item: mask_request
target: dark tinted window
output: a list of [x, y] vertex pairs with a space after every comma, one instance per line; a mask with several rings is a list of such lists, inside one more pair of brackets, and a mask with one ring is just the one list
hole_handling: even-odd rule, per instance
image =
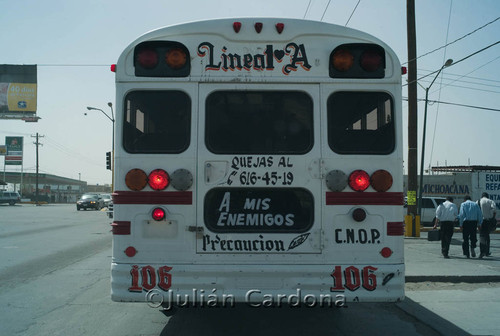
[[238, 91], [218, 91], [209, 95], [206, 102], [206, 146], [212, 152], [218, 154], [302, 154], [308, 152], [313, 147], [313, 105], [311, 97], [304, 92]]
[[189, 97], [186, 93], [179, 91], [135, 91], [128, 94], [125, 99], [125, 117], [123, 133], [123, 143], [125, 150], [131, 153], [179, 153], [189, 148], [190, 136], [191, 112], [191, 102]]
[[335, 152], [341, 154], [389, 154], [394, 150], [395, 144], [395, 135], [393, 115], [392, 99], [387, 93], [377, 92], [336, 92], [329, 97], [327, 105], [328, 111], [328, 139], [330, 148]]

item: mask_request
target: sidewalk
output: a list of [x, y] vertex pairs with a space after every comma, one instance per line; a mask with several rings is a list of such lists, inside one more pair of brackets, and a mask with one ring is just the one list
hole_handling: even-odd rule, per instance
[[[450, 322], [455, 326], [472, 335], [500, 335], [500, 326], [496, 312], [500, 312], [500, 234], [491, 234], [491, 250], [492, 256], [481, 259], [475, 258], [468, 259], [461, 253], [462, 233], [454, 233], [449, 255], [451, 259], [445, 259], [441, 254], [441, 242], [427, 242], [427, 232], [422, 232], [420, 238], [405, 238], [406, 290], [406, 295], [408, 302], [416, 302], [429, 311]], [[457, 334], [450, 325], [441, 325], [440, 333], [445, 334]], [[416, 312], [406, 311], [410, 314], [422, 314], [422, 312]], [[479, 256], [479, 246], [475, 251]], [[427, 314], [429, 318], [434, 314]], [[438, 323], [436, 329], [440, 328]]]

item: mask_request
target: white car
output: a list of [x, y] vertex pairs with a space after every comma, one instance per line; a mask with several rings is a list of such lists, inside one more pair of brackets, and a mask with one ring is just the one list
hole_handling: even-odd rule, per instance
[[[437, 207], [442, 203], [446, 201], [446, 198], [442, 197], [422, 197], [422, 203], [421, 212], [420, 223], [422, 227], [431, 227], [434, 225], [434, 221]], [[407, 206], [407, 201], [405, 197], [405, 209]]]

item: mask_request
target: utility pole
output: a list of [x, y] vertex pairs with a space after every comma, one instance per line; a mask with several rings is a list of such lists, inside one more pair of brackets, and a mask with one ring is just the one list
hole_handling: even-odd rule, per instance
[[37, 206], [40, 205], [39, 202], [39, 146], [42, 145], [44, 145], [39, 142], [39, 138], [45, 136], [41, 136], [37, 132], [35, 136], [32, 135], [31, 137], [36, 138], [36, 141], [34, 143], [36, 146], [36, 182], [35, 201]]
[[420, 215], [417, 211], [417, 194], [418, 186], [417, 182], [418, 178], [417, 170], [418, 162], [418, 157], [417, 144], [418, 140], [417, 131], [417, 113], [418, 109], [417, 102], [417, 65], [415, 12], [415, 0], [407, 0], [407, 35], [408, 57], [408, 174], [407, 197], [407, 214], [405, 218], [405, 223], [407, 228], [411, 228], [411, 233], [408, 229], [405, 235], [415, 237], [420, 235], [419, 229], [420, 225]]

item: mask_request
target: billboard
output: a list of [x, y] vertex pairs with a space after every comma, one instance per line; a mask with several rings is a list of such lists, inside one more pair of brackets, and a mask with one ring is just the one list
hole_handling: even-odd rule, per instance
[[21, 119], [27, 116], [32, 116], [36, 113], [37, 105], [37, 65], [0, 65], [0, 118], [17, 119]]
[[22, 165], [23, 153], [23, 136], [17, 136], [11, 137], [7, 136], [5, 139], [6, 152], [5, 159], [5, 165]]

